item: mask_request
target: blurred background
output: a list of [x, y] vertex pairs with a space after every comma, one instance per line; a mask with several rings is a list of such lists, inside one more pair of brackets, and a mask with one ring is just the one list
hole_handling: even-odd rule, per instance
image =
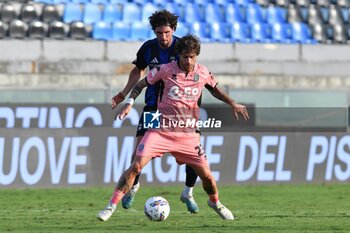
[[[0, 1], [0, 104], [1, 108], [0, 117], [6, 116], [5, 109], [15, 109], [19, 106], [63, 106], [64, 110], [71, 106], [88, 106], [103, 105], [106, 110], [109, 106], [111, 97], [123, 88], [133, 67], [132, 62], [136, 57], [136, 52], [145, 40], [155, 37], [149, 25], [148, 18], [155, 10], [164, 9], [174, 12], [180, 17], [175, 35], [182, 36], [191, 33], [200, 36], [202, 47], [198, 62], [207, 66], [216, 76], [220, 84], [237, 101], [251, 106], [254, 118], [253, 126], [269, 127], [330, 128], [341, 128], [342, 132], [346, 132], [348, 125], [348, 108], [350, 101], [349, 89], [350, 83], [350, 0], [192, 0], [188, 1], [172, 0], [51, 0], [19, 1]], [[214, 99], [208, 92], [203, 92], [204, 103], [217, 105], [224, 104]], [[15, 136], [16, 132], [4, 131], [4, 124], [0, 118], [3, 136], [10, 137]], [[342, 159], [343, 165], [350, 166], [349, 157]], [[142, 104], [143, 98], [139, 97], [137, 103]], [[344, 179], [349, 179], [347, 172]]]
[[[184, 1], [170, 0], [166, 1], [150, 0], [40, 0], [33, 1], [0, 1], [0, 46], [2, 53], [0, 60], [0, 73], [1, 103], [109, 103], [110, 97], [122, 89], [127, 79], [138, 49], [145, 40], [153, 38], [154, 34], [149, 25], [148, 18], [154, 11], [165, 8], [179, 15], [179, 23], [175, 35], [182, 36], [191, 33], [198, 35], [202, 42], [202, 50], [199, 60], [213, 72], [232, 97], [243, 103], [251, 103], [258, 107], [302, 107], [311, 108], [316, 107], [347, 108], [349, 102], [348, 83], [350, 53], [349, 0], [279, 0], [275, 1], [259, 0], [198, 0]], [[218, 103], [206, 93], [204, 93], [205, 103]]]

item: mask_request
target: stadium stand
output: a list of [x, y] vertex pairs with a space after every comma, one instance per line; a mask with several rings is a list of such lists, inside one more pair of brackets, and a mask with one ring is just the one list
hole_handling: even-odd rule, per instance
[[100, 40], [108, 40], [112, 39], [113, 32], [111, 23], [103, 21], [100, 21], [95, 23], [92, 30], [92, 34], [93, 38]]
[[24, 22], [18, 19], [15, 19], [10, 22], [9, 31], [9, 35], [11, 38], [22, 39], [27, 36], [28, 29], [28, 25]]
[[22, 4], [20, 15], [21, 20], [27, 23], [29, 23], [38, 19], [38, 14], [36, 9], [34, 5], [30, 4], [24, 4], [23, 6]]
[[55, 20], [58, 21], [62, 18], [61, 17], [59, 13], [59, 11], [55, 5], [45, 5], [42, 10], [41, 20], [45, 23], [48, 23]]
[[65, 39], [68, 35], [68, 26], [62, 22], [60, 21], [51, 21], [49, 25], [49, 32], [48, 34], [51, 39]]
[[[33, 22], [41, 21], [50, 28], [50, 23], [60, 21], [69, 26], [67, 38], [76, 39], [121, 40], [142, 40], [149, 37], [149, 28], [138, 28], [144, 23], [148, 24], [148, 17], [155, 11], [159, 9], [167, 9], [179, 15], [178, 35], [184, 35], [188, 33], [194, 33], [201, 37], [204, 42], [275, 43], [348, 43], [350, 39], [348, 33], [350, 18], [350, 5], [348, 0], [275, 0], [271, 1], [265, 0], [193, 0], [189, 1], [171, 0], [73, 0], [36, 0], [34, 1], [16, 1], [16, 5], [11, 2], [1, 3], [1, 20], [4, 25], [10, 25], [13, 20], [20, 20], [29, 25]], [[86, 36], [78, 33], [76, 37], [69, 36], [77, 32], [76, 25], [80, 25], [81, 30], [91, 27], [92, 33], [86, 32]], [[101, 32], [103, 23], [99, 22], [106, 22], [110, 32], [106, 34]], [[10, 35], [4, 26], [2, 38]], [[48, 33], [46, 37], [50, 37], [50, 33]], [[71, 30], [76, 31], [71, 34]]]
[[63, 17], [63, 21], [66, 23], [70, 23], [74, 21], [82, 21], [83, 17], [83, 12], [80, 4], [74, 3], [67, 3], [65, 6], [64, 14]]
[[124, 41], [129, 40], [131, 34], [130, 29], [130, 25], [128, 24], [124, 24], [123, 22], [119, 21], [113, 23], [112, 36], [113, 40], [119, 40]]
[[8, 25], [5, 23], [1, 21], [0, 22], [0, 38], [4, 38], [7, 37], [8, 31]]
[[102, 15], [103, 21], [111, 23], [116, 22], [117, 22], [121, 21], [122, 15], [122, 8], [120, 4], [108, 4], [104, 7]]
[[131, 23], [135, 21], [140, 21], [141, 19], [141, 13], [142, 15], [141, 7], [137, 4], [132, 2], [128, 2], [124, 4], [123, 7], [122, 21], [125, 23]]
[[89, 31], [85, 25], [85, 24], [79, 21], [75, 21], [70, 24], [70, 27], [69, 36], [74, 39], [85, 39], [90, 36], [88, 31]]
[[14, 5], [9, 3], [6, 3], [1, 6], [1, 20], [4, 22], [8, 23], [13, 20], [17, 18], [19, 14]]
[[151, 30], [149, 24], [150, 23], [137, 21], [132, 23], [131, 24], [130, 37], [129, 39], [134, 41], [143, 40], [147, 40], [151, 38], [152, 37]]
[[48, 30], [48, 25], [45, 23], [41, 21], [37, 20], [32, 20], [29, 25], [29, 29], [28, 34], [30, 38], [35, 39], [44, 39], [46, 36], [47, 38]]
[[85, 3], [85, 8], [83, 14], [83, 22], [87, 24], [91, 24], [98, 21], [101, 21], [102, 17], [102, 12], [99, 8], [99, 5], [92, 3], [87, 3], [86, 5]]

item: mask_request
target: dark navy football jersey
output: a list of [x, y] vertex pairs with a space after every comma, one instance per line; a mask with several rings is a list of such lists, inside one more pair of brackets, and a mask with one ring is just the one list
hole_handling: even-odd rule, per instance
[[[162, 65], [160, 64], [165, 64], [175, 60], [178, 60], [178, 56], [174, 53], [175, 43], [179, 38], [173, 35], [173, 40], [171, 45], [169, 48], [163, 49], [160, 47], [157, 38], [153, 39], [147, 41], [142, 45], [137, 53], [137, 58], [132, 62], [140, 69], [145, 69], [148, 67], [150, 71], [153, 68]], [[161, 87], [161, 83], [159, 82], [153, 85], [149, 85], [146, 90], [145, 97], [145, 102], [147, 106], [157, 106], [157, 102], [159, 94]]]

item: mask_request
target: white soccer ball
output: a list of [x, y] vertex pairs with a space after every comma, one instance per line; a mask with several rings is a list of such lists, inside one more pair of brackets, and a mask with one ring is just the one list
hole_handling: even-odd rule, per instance
[[162, 221], [166, 219], [169, 215], [170, 211], [170, 207], [169, 203], [165, 198], [158, 196], [153, 196], [146, 201], [144, 208], [144, 212], [147, 218], [153, 221]]

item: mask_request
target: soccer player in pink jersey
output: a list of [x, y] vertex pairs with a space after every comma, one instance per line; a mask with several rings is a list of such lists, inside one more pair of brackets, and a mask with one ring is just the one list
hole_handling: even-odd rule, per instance
[[163, 95], [159, 97], [158, 108], [155, 117], [162, 116], [163, 122], [169, 122], [158, 129], [148, 130], [138, 146], [136, 156], [129, 168], [123, 174], [119, 180], [110, 200], [106, 207], [98, 213], [97, 217], [104, 221], [108, 220], [115, 210], [117, 205], [122, 198], [132, 186], [136, 175], [139, 174], [144, 166], [155, 157], [160, 157], [165, 153], [171, 153], [179, 164], [186, 164], [192, 167], [202, 180], [203, 188], [209, 196], [208, 205], [217, 212], [222, 219], [233, 221], [234, 217], [230, 210], [223, 205], [219, 200], [218, 189], [214, 178], [211, 172], [204, 152], [201, 147], [199, 138], [195, 131], [196, 124], [190, 124], [194, 121], [198, 121], [198, 109], [197, 102], [201, 94], [203, 88], [205, 87], [217, 98], [230, 105], [236, 118], [241, 114], [246, 121], [249, 117], [246, 107], [237, 103], [218, 87], [215, 79], [205, 66], [196, 63], [197, 57], [200, 53], [200, 43], [197, 37], [190, 35], [182, 38], [176, 43], [175, 48], [179, 56], [179, 60], [161, 66], [153, 69], [149, 72], [146, 78], [139, 81], [132, 91], [127, 102], [118, 113], [120, 119], [124, 119], [131, 109], [134, 100], [141, 92], [144, 87], [155, 83], [161, 81], [163, 82]]

